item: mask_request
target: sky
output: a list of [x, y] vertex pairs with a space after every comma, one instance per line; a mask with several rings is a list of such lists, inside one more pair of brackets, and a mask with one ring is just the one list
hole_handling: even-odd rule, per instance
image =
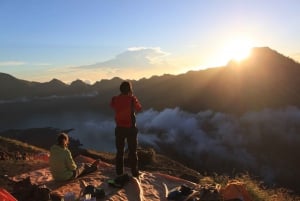
[[25, 0], [0, 0], [0, 72], [9, 74], [19, 79], [41, 82], [47, 82], [55, 78], [67, 83], [79, 79], [92, 84], [97, 81], [119, 77], [125, 79], [134, 79], [149, 78], [154, 75], [173, 74], [178, 74], [193, 70], [198, 70], [225, 65], [232, 58], [236, 58], [251, 47], [269, 47], [299, 62], [300, 58], [300, 14], [300, 0], [170, 0]]

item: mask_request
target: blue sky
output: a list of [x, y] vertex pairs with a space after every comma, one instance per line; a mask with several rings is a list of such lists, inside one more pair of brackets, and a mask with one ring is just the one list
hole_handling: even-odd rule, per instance
[[46, 82], [56, 78], [68, 83], [78, 79], [91, 82], [118, 77], [126, 79], [138, 79], [155, 75], [183, 73], [190, 70], [196, 70], [225, 65], [227, 61], [237, 53], [231, 53], [233, 44], [246, 44], [251, 47], [267, 46], [300, 62], [300, 14], [300, 1], [294, 0], [185, 0], [84, 0], [0, 0], [0, 72], [7, 73], [19, 78], [31, 81]]

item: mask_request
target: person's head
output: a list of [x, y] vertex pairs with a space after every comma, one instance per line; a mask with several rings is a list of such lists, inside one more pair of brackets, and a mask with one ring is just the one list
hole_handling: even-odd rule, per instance
[[69, 142], [69, 136], [65, 133], [60, 133], [57, 138], [57, 141], [58, 145], [59, 145], [65, 148], [66, 147], [68, 146]]
[[123, 94], [127, 94], [132, 93], [132, 87], [131, 83], [127, 81], [123, 81], [120, 86], [120, 92]]

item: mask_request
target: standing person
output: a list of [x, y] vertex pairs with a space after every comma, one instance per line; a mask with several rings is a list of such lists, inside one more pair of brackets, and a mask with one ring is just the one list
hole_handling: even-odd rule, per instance
[[131, 83], [127, 81], [123, 81], [120, 86], [120, 94], [112, 98], [110, 105], [115, 111], [115, 121], [116, 125], [115, 132], [115, 143], [117, 151], [116, 156], [116, 174], [121, 176], [124, 172], [124, 157], [125, 139], [127, 142], [129, 153], [129, 160], [132, 176], [138, 178], [139, 174], [138, 166], [137, 145], [138, 141], [137, 137], [138, 131], [135, 120], [135, 112], [141, 111], [142, 107], [137, 97], [133, 95], [133, 92]]
[[69, 140], [69, 136], [65, 133], [60, 133], [57, 138], [57, 144], [52, 145], [50, 149], [50, 159], [49, 157], [50, 170], [55, 181], [64, 181], [76, 178], [84, 174], [86, 174], [97, 170], [97, 166], [99, 162], [99, 160], [97, 160], [92, 164], [83, 163], [77, 166], [77, 165], [73, 159], [73, 158], [69, 149], [68, 148]]

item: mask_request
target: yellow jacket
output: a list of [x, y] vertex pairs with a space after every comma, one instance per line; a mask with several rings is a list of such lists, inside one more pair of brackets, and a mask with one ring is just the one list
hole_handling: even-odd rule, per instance
[[50, 156], [49, 160], [50, 166], [50, 170], [54, 179], [58, 181], [63, 181], [71, 179], [73, 175], [73, 171], [76, 170], [77, 166], [74, 161], [70, 151], [68, 148], [64, 148], [60, 146], [55, 144], [50, 149]]

